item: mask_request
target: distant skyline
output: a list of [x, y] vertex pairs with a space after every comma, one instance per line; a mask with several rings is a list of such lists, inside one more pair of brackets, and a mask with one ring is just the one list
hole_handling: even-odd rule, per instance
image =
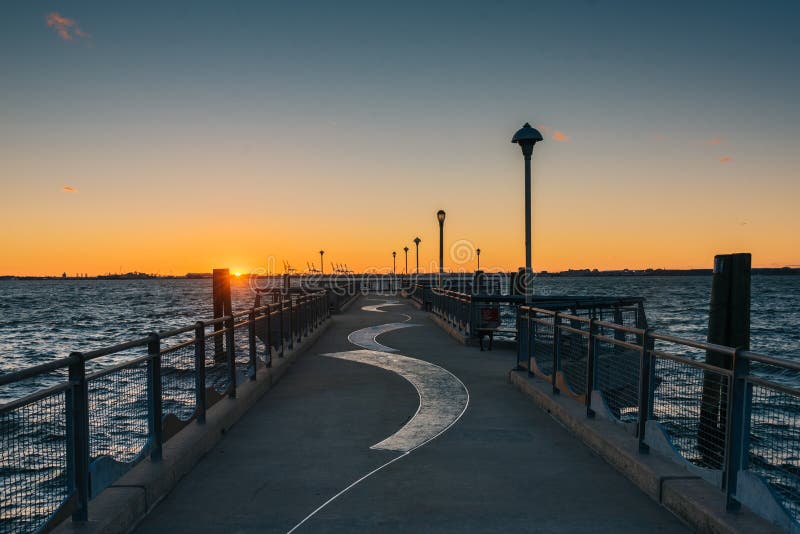
[[[471, 250], [480, 247], [482, 268], [513, 270], [524, 264], [522, 156], [510, 137], [527, 120], [546, 136], [534, 151], [533, 269], [710, 268], [715, 253], [752, 252], [754, 267], [800, 266], [799, 156], [800, 132], [799, 5], [795, 2], [692, 2], [648, 3], [628, 1], [535, 2], [331, 3], [214, 2], [110, 4], [106, 2], [19, 2], [4, 3], [0, 22], [0, 225], [0, 275], [42, 275], [136, 271], [179, 275], [224, 267], [243, 272], [266, 267], [268, 256], [303, 269], [324, 248], [326, 265], [345, 262], [352, 270], [391, 269], [393, 249], [402, 272], [402, 247], [409, 246], [409, 268], [413, 271], [415, 237], [420, 236], [420, 263], [427, 271], [438, 259], [437, 209], [445, 209], [446, 267], [454, 270], [475, 268]], [[450, 259], [450, 248], [463, 247], [465, 264]]]

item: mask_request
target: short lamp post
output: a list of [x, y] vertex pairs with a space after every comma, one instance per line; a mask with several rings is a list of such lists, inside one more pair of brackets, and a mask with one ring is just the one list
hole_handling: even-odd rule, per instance
[[446, 214], [444, 210], [439, 210], [437, 213], [437, 218], [439, 225], [439, 235], [440, 239], [439, 256], [439, 287], [442, 283], [442, 276], [444, 272], [443, 257], [443, 230]]
[[529, 123], [525, 123], [523, 127], [514, 134], [512, 141], [520, 146], [524, 157], [525, 179], [525, 234], [526, 256], [525, 293], [526, 302], [530, 303], [532, 299], [532, 286], [530, 279], [532, 272], [531, 220], [531, 160], [533, 149], [535, 144], [543, 140], [541, 133], [536, 129], [531, 127]]
[[481, 249], [479, 248], [476, 249], [477, 263], [477, 270], [480, 271], [480, 259]]
[[416, 249], [416, 274], [419, 274], [419, 244], [422, 240], [418, 237], [414, 237], [416, 238], [412, 241], [415, 243]]
[[319, 252], [320, 256], [320, 274], [324, 274], [324, 250], [320, 250]]
[[405, 265], [404, 274], [407, 275], [408, 275], [408, 255], [409, 247], [405, 246], [403, 250], [404, 250], [405, 258]]
[[394, 251], [392, 252], [393, 260], [393, 275], [396, 275], [396, 251]]

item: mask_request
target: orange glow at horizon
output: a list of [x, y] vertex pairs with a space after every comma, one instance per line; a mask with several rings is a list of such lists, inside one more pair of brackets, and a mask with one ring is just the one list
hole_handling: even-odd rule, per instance
[[[409, 273], [416, 267], [414, 237], [420, 236], [420, 271], [438, 271], [438, 209], [445, 209], [445, 270], [470, 272], [476, 268], [475, 248], [482, 248], [481, 266], [485, 271], [515, 270], [524, 264], [522, 157], [503, 135], [514, 127], [491, 133], [500, 148], [487, 151], [485, 139], [470, 148], [464, 162], [417, 160], [413, 153], [387, 167], [372, 161], [333, 160], [329, 153], [308, 161], [297, 148], [264, 160], [256, 155], [232, 160], [224, 153], [216, 154], [212, 146], [169, 161], [127, 155], [94, 161], [91, 152], [76, 154], [66, 167], [60, 159], [33, 163], [24, 154], [6, 153], [0, 174], [17, 178], [1, 182], [0, 223], [6, 230], [0, 237], [0, 275], [100, 274], [135, 271], [174, 276], [228, 266], [232, 272], [283, 272], [284, 260], [303, 273], [310, 262], [319, 268], [319, 250], [325, 249], [325, 273], [332, 272], [331, 264], [345, 264], [354, 271], [392, 271], [391, 251], [398, 251], [397, 273], [405, 272], [404, 246], [408, 246]], [[787, 162], [770, 161], [769, 155], [737, 152], [736, 164], [722, 165], [708, 152], [692, 153], [695, 141], [668, 160], [645, 156], [623, 160], [590, 151], [592, 134], [573, 130], [571, 142], [543, 142], [534, 153], [533, 214], [533, 266], [535, 271], [577, 269], [710, 268], [715, 253], [752, 252], [754, 267], [780, 267], [800, 264], [799, 221], [794, 199], [800, 198], [800, 184]], [[467, 245], [460, 255], [450, 249], [460, 242]], [[78, 193], [65, 194], [63, 183]], [[53, 180], [33, 179], [38, 176], [55, 176]]]

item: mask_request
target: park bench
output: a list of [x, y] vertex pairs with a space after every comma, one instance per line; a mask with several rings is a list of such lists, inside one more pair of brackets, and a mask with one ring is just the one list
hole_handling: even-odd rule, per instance
[[500, 308], [496, 306], [486, 306], [478, 308], [478, 324], [476, 329], [476, 333], [479, 339], [480, 349], [483, 352], [484, 346], [483, 341], [485, 335], [489, 339], [488, 350], [492, 351], [492, 346], [494, 334], [500, 330], [501, 321], [500, 320]]

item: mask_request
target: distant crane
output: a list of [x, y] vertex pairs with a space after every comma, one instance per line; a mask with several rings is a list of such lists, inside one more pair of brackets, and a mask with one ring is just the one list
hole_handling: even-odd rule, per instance
[[287, 274], [292, 274], [296, 272], [296, 268], [290, 265], [290, 263], [285, 260], [283, 260], [284, 272]]
[[342, 264], [336, 264], [332, 262], [331, 261], [331, 266], [334, 273], [337, 274], [352, 274], [352, 271], [348, 269], [346, 265]]
[[313, 262], [307, 262], [307, 273], [310, 274], [316, 274], [321, 273], [321, 270], [316, 269]]

